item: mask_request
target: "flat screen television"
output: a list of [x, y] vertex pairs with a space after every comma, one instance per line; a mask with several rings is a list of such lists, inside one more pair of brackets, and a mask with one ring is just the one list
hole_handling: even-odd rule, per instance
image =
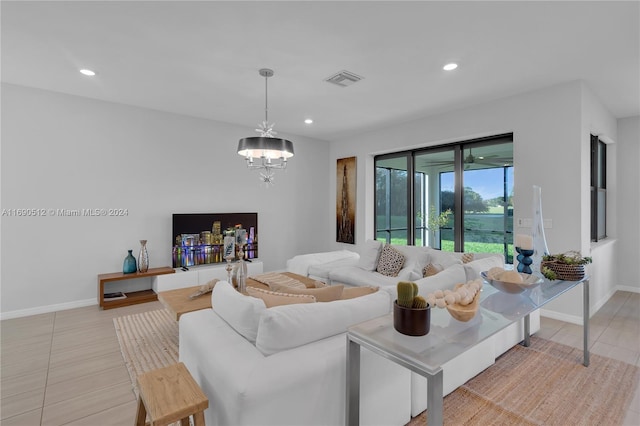
[[242, 256], [246, 259], [253, 259], [258, 257], [258, 213], [177, 213], [172, 215], [172, 227], [173, 267], [186, 267], [225, 262], [224, 255], [224, 235], [246, 235], [246, 242], [243, 252], [240, 252], [240, 244], [236, 250], [235, 258]]

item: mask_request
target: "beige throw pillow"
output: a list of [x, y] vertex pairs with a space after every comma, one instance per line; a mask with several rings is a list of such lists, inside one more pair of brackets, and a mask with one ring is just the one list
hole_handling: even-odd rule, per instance
[[463, 253], [461, 257], [462, 263], [465, 264], [473, 261], [474, 259], [474, 254], [472, 253]]
[[382, 250], [378, 262], [376, 271], [386, 276], [397, 277], [404, 264], [405, 260], [404, 255], [387, 243]]
[[340, 299], [343, 293], [344, 285], [334, 285], [321, 288], [294, 288], [283, 286], [274, 286], [276, 287], [271, 289], [275, 292], [298, 295], [311, 295], [315, 297], [317, 302], [328, 302]]
[[341, 299], [343, 300], [347, 299], [351, 299], [363, 296], [377, 292], [379, 289], [379, 287], [367, 286], [361, 287], [347, 287], [343, 290]]
[[444, 269], [442, 265], [430, 263], [423, 268], [423, 277], [427, 277], [435, 275], [440, 272]]
[[316, 303], [316, 298], [312, 295], [280, 293], [247, 286], [247, 293], [251, 296], [257, 298], [262, 299], [268, 309], [275, 306], [305, 303]]

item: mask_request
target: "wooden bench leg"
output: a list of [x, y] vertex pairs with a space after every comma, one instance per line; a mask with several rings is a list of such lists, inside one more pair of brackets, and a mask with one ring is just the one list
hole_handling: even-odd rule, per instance
[[135, 426], [145, 426], [146, 416], [146, 409], [143, 402], [141, 397], [139, 397], [138, 400], [138, 404], [137, 409]]
[[181, 426], [190, 426], [190, 424], [189, 417], [187, 417], [180, 420], [180, 422]]
[[194, 426], [205, 426], [204, 413], [205, 412], [201, 411], [193, 414], [194, 422]]

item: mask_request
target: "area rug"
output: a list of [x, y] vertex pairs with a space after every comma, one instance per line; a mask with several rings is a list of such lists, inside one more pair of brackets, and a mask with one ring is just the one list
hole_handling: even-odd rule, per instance
[[137, 397], [138, 393], [136, 381], [137, 375], [178, 362], [178, 324], [167, 310], [162, 309], [114, 318], [113, 321], [123, 357], [131, 380], [134, 392]]
[[[444, 398], [444, 425], [580, 425], [622, 425], [640, 378], [640, 368], [623, 362], [592, 354], [589, 367], [582, 366], [582, 350], [532, 336], [529, 348], [517, 345], [497, 359], [496, 363]], [[114, 323], [125, 362], [128, 368], [134, 390], [137, 375], [178, 361], [178, 324], [165, 309], [115, 318]], [[425, 412], [412, 419], [407, 426], [425, 425]]]
[[[530, 348], [517, 345], [497, 359], [496, 363], [463, 385], [444, 399], [444, 410], [445, 424], [454, 425], [558, 425], [565, 426], [622, 425], [640, 379], [640, 367], [590, 353], [590, 367], [582, 366], [583, 350], [532, 336]], [[425, 425], [425, 411], [410, 421], [409, 426]]]

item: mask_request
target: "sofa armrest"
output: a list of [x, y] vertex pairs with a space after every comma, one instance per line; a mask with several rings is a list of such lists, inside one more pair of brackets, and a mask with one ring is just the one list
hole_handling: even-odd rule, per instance
[[294, 256], [294, 257], [286, 261], [286, 271], [305, 276], [308, 276], [308, 271], [310, 266], [326, 263], [341, 259], [359, 259], [359, 254], [357, 253], [346, 250], [341, 250], [337, 251], [306, 254]]

